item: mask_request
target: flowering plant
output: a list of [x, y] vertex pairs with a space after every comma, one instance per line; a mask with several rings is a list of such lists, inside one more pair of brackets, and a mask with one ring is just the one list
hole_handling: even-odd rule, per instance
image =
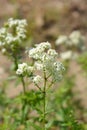
[[[63, 78], [63, 73], [65, 69], [63, 64], [58, 60], [58, 53], [54, 50], [49, 42], [43, 42], [39, 44], [36, 44], [33, 48], [29, 49], [28, 53], [29, 59], [29, 63], [24, 62], [20, 62], [19, 58], [21, 54], [21, 48], [22, 43], [26, 38], [26, 28], [27, 24], [26, 20], [21, 20], [10, 18], [3, 28], [0, 29], [0, 48], [2, 53], [11, 58], [15, 66], [15, 70], [16, 78], [21, 82], [22, 86], [22, 92], [13, 99], [9, 99], [7, 103], [7, 105], [9, 101], [14, 104], [9, 105], [8, 110], [7, 112], [6, 110], [6, 116], [4, 116], [4, 121], [7, 123], [4, 125], [2, 125], [2, 129], [5, 130], [48, 130], [52, 128], [52, 120], [49, 120], [49, 115], [52, 114], [53, 110], [51, 110], [49, 103], [51, 101], [53, 101], [54, 105], [54, 110], [60, 107], [62, 109], [56, 113], [62, 111], [62, 113], [65, 109], [65, 106], [63, 109], [63, 105], [59, 104], [60, 100], [63, 104], [64, 98], [63, 101], [59, 98], [56, 100], [56, 97], [55, 99], [59, 107], [55, 106], [56, 103], [54, 103], [53, 96], [49, 96], [52, 92], [55, 87], [52, 90], [52, 86], [55, 86]], [[65, 117], [63, 122], [64, 128], [64, 130], [66, 129], [66, 126], [70, 126], [68, 128], [73, 128], [77, 130], [82, 130], [74, 119], [73, 115], [69, 116], [68, 113], [72, 114], [68, 111], [67, 115], [68, 119], [68, 122]], [[61, 97], [66, 95], [65, 94], [65, 87], [64, 90], [60, 89], [61, 91], [58, 90], [59, 94], [55, 96], [57, 97], [60, 96], [61, 92], [63, 93]], [[30, 84], [32, 89], [34, 85], [34, 90], [30, 90], [29, 88]], [[69, 83], [72, 87], [72, 82], [69, 81]], [[2, 99], [6, 98], [5, 94]], [[75, 128], [74, 126], [72, 127], [72, 124], [75, 124]], [[61, 125], [62, 127], [62, 123], [60, 123]], [[50, 101], [49, 98], [49, 97], [50, 97]]]
[[[43, 124], [44, 130], [46, 129], [46, 104], [47, 106], [46, 99], [47, 92], [54, 84], [62, 79], [62, 75], [64, 70], [64, 67], [62, 63], [58, 61], [57, 60], [58, 55], [56, 51], [53, 49], [51, 49], [51, 44], [48, 42], [43, 42], [35, 46], [35, 48], [32, 48], [29, 52], [29, 57], [33, 59], [34, 61], [33, 66], [28, 65], [25, 63], [20, 64], [19, 63], [18, 68], [16, 72], [17, 75], [22, 77], [23, 79], [26, 75], [29, 79], [30, 77], [31, 82], [35, 83], [34, 84], [40, 91], [43, 96], [43, 117], [42, 121], [43, 119]], [[24, 91], [26, 94], [26, 89], [24, 85]], [[37, 70], [40, 75], [36, 74], [36, 72]]]

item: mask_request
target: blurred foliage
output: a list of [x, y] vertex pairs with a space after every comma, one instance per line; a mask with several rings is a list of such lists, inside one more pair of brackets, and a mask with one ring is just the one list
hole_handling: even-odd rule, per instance
[[81, 64], [82, 69], [87, 73], [87, 53], [85, 53], [80, 56], [79, 57], [77, 60], [79, 64]]

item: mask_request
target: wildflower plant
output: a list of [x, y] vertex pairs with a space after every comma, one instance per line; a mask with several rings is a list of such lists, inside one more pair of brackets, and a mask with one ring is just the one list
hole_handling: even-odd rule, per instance
[[[51, 44], [48, 42], [43, 42], [37, 45], [29, 51], [29, 58], [32, 58], [34, 61], [33, 66], [30, 66], [25, 63], [19, 64], [16, 73], [19, 76], [25, 76], [23, 77], [28, 76], [26, 77], [30, 78], [31, 82], [38, 88], [43, 96], [43, 108], [42, 112], [43, 116], [43, 130], [46, 130], [46, 104], [47, 106], [46, 102], [46, 98], [47, 92], [55, 83], [60, 81], [62, 78], [63, 73], [64, 69], [64, 67], [62, 63], [58, 61], [57, 60], [58, 56], [57, 52], [53, 49], [51, 48]], [[39, 74], [39, 75], [35, 72], [37, 71]]]
[[[2, 53], [11, 58], [15, 66], [15, 73], [17, 78], [21, 81], [22, 87], [22, 92], [15, 98], [11, 101], [11, 99], [10, 98], [11, 103], [17, 102], [17, 105], [13, 104], [13, 106], [10, 106], [6, 112], [7, 116], [5, 114], [4, 120], [6, 121], [6, 125], [2, 125], [3, 130], [9, 129], [10, 130], [14, 130], [18, 129], [22, 130], [34, 130], [32, 129], [39, 130], [47, 130], [51, 129], [51, 123], [49, 119], [49, 115], [50, 115], [52, 111], [49, 105], [49, 102], [48, 95], [50, 95], [52, 89], [50, 89], [58, 83], [58, 82], [62, 80], [64, 71], [65, 69], [63, 65], [58, 59], [58, 53], [54, 50], [49, 42], [43, 42], [39, 44], [35, 44], [35, 46], [28, 51], [29, 62], [20, 62], [19, 58], [20, 58], [21, 53], [22, 45], [26, 38], [26, 29], [27, 23], [25, 19], [21, 20], [10, 18], [4, 26], [4, 27], [0, 29], [0, 48]], [[30, 90], [29, 87], [30, 85], [31, 89], [33, 85], [34, 86], [34, 90]], [[10, 121], [11, 121], [11, 125], [8, 125]], [[69, 52], [70, 56], [71, 52]], [[63, 38], [66, 39], [66, 37]], [[36, 112], [35, 113], [35, 114], [32, 113]], [[18, 107], [16, 106], [19, 105]]]
[[[27, 100], [30, 100], [27, 98], [26, 100], [25, 96], [26, 98], [28, 94], [27, 90], [28, 84], [26, 87], [26, 83], [25, 79], [29, 80], [34, 86], [38, 88], [39, 91], [42, 96], [42, 104], [41, 102], [42, 113], [39, 118], [43, 118], [41, 120], [43, 126], [43, 130], [46, 130], [46, 125], [47, 121], [46, 117], [47, 113], [46, 109], [47, 103], [46, 101], [47, 95], [48, 90], [56, 83], [60, 81], [61, 80], [63, 75], [64, 67], [62, 63], [58, 61], [58, 56], [57, 52], [53, 49], [52, 48], [50, 43], [48, 42], [43, 42], [39, 44], [36, 44], [35, 47], [29, 50], [28, 54], [30, 61], [32, 58], [33, 64], [22, 62], [24, 63], [19, 63], [19, 57], [21, 53], [21, 46], [24, 39], [25, 41], [26, 37], [26, 28], [27, 24], [26, 20], [17, 20], [19, 19], [13, 20], [15, 19], [11, 18], [9, 19], [8, 19], [7, 23], [5, 23], [4, 27], [0, 29], [0, 48], [2, 53], [9, 57], [13, 60], [15, 66], [16, 74], [19, 78], [21, 81], [23, 88], [23, 93], [18, 97], [22, 99], [21, 110], [20, 123], [25, 124], [26, 124], [26, 121], [28, 114], [29, 111], [26, 112], [26, 110], [28, 102]], [[29, 107], [28, 108], [29, 110]]]

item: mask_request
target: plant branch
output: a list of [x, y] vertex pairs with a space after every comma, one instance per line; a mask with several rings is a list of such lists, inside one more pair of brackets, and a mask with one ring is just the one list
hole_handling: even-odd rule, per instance
[[36, 84], [35, 84], [38, 89], [42, 92], [42, 89]]

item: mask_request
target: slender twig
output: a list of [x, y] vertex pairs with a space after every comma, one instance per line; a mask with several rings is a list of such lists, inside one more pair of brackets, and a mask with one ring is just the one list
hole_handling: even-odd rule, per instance
[[50, 74], [46, 77], [46, 79], [50, 79], [48, 78], [52, 75]]

